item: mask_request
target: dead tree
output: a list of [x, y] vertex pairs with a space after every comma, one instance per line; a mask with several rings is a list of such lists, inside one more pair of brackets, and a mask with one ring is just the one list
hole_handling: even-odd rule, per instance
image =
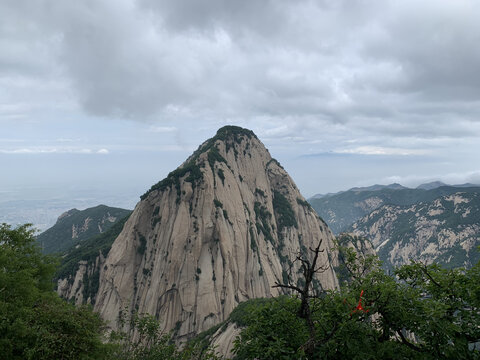
[[309, 250], [313, 253], [313, 257], [311, 261], [308, 258], [307, 254], [301, 254], [297, 255], [290, 268], [290, 272], [295, 262], [300, 262], [300, 269], [303, 275], [305, 281], [302, 287], [292, 283], [290, 276], [287, 284], [275, 283], [274, 288], [282, 288], [292, 290], [299, 294], [301, 301], [300, 308], [298, 312], [298, 316], [306, 321], [309, 331], [309, 340], [302, 346], [305, 352], [310, 359], [314, 354], [316, 334], [315, 325], [312, 316], [312, 311], [310, 299], [317, 297], [314, 293], [313, 282], [315, 274], [325, 272], [330, 267], [327, 265], [317, 265], [319, 254], [325, 251], [321, 249], [322, 241], [321, 239], [315, 249], [310, 248]]

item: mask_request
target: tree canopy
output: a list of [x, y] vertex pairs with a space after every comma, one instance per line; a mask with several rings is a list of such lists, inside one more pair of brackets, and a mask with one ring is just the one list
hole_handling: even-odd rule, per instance
[[56, 258], [42, 254], [35, 241], [34, 232], [30, 225], [23, 225], [15, 228], [3, 223], [0, 227], [0, 350], [3, 359], [100, 359], [103, 345], [101, 341], [102, 320], [87, 307], [76, 307], [60, 299], [52, 290], [53, 285], [52, 280], [57, 264]]
[[265, 300], [253, 308], [250, 315], [244, 317], [245, 328], [235, 342], [236, 359], [413, 359], [480, 359], [480, 263], [469, 269], [444, 269], [435, 264], [429, 265], [416, 262], [398, 268], [393, 275], [386, 274], [375, 256], [359, 257], [353, 249], [340, 248], [344, 260], [343, 269], [344, 279], [340, 290], [324, 291], [307, 299], [315, 329], [315, 338], [311, 339], [308, 320], [300, 316], [303, 297], [294, 291], [290, 297]]

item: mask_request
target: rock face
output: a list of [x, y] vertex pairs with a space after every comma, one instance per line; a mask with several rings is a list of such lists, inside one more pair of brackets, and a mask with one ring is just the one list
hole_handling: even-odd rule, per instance
[[73, 300], [77, 305], [86, 304], [95, 304], [98, 289], [100, 269], [104, 267], [105, 259], [114, 241], [120, 233], [125, 223], [131, 213], [127, 211], [127, 215], [117, 221], [106, 231], [84, 240], [62, 253], [61, 264], [57, 272], [55, 277], [57, 284], [57, 293], [62, 297], [68, 300]]
[[67, 300], [73, 300], [76, 305], [87, 304], [94, 304], [95, 300], [91, 295], [95, 295], [88, 290], [92, 279], [96, 278], [97, 283], [100, 269], [104, 265], [105, 259], [101, 253], [96, 257], [91, 262], [84, 260], [79, 261], [74, 275], [70, 277], [57, 280], [57, 294]]
[[356, 235], [352, 233], [342, 233], [336, 238], [339, 245], [343, 247], [352, 248], [356, 251], [357, 255], [362, 258], [373, 255], [373, 256], [377, 255], [374, 249], [373, 245], [369, 239], [365, 237]]
[[480, 192], [459, 192], [439, 197], [433, 201], [423, 202], [409, 206], [383, 205], [353, 224], [352, 229], [355, 234], [368, 237], [372, 242], [380, 258], [388, 268], [409, 263], [410, 259], [417, 260], [428, 263], [437, 262], [450, 267], [464, 266], [469, 267], [476, 263], [480, 258], [477, 248], [480, 244]]
[[[292, 179], [250, 130], [229, 126], [219, 130], [216, 136], [206, 142], [176, 170], [144, 194], [111, 249], [100, 272], [100, 283], [94, 309], [115, 328], [119, 313], [123, 310], [154, 314], [159, 318], [166, 330], [174, 329], [178, 339], [188, 338], [225, 320], [233, 309], [241, 302], [251, 298], [276, 296], [282, 291], [271, 286], [287, 279], [289, 274], [294, 281], [298, 280], [297, 264], [290, 261], [299, 253], [305, 253], [321, 240], [326, 251], [322, 253], [321, 263], [328, 264], [336, 259], [336, 253], [328, 251], [333, 247], [333, 234], [300, 194]], [[332, 265], [329, 270], [319, 275], [315, 285], [333, 289], [339, 285]]]

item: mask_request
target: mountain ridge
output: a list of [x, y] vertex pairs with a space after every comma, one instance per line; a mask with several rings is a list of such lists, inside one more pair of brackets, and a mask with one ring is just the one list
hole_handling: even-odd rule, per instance
[[353, 191], [349, 190], [323, 198], [309, 199], [310, 204], [327, 223], [334, 233], [337, 234], [348, 230], [350, 225], [359, 219], [373, 211], [382, 205], [411, 205], [423, 201], [430, 201], [438, 197], [451, 194], [458, 191], [475, 192], [480, 190], [480, 187], [463, 187], [442, 186], [428, 190], [404, 188], [399, 190], [386, 188], [371, 191]]
[[69, 210], [61, 214], [53, 226], [37, 236], [37, 241], [42, 248], [44, 253], [62, 252], [67, 250], [73, 245], [108, 230], [114, 223], [128, 214], [130, 210], [106, 206], [104, 204], [82, 210], [74, 209]]
[[388, 269], [405, 264], [412, 260], [430, 263], [435, 262], [451, 268], [456, 267], [472, 267], [480, 258], [477, 248], [480, 244], [480, 188], [478, 192], [471, 192], [459, 191], [451, 194], [438, 197], [430, 201], [425, 201], [410, 205], [382, 205], [369, 214], [355, 222], [350, 228], [356, 235], [365, 236], [371, 240], [380, 258]]

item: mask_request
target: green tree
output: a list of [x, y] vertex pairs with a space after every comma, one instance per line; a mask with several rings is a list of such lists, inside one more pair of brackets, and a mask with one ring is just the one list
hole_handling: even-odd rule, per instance
[[287, 296], [281, 296], [273, 299], [256, 299], [240, 304], [232, 313], [233, 320], [239, 325], [245, 327], [235, 341], [234, 346], [235, 359], [299, 359], [304, 358], [305, 354], [302, 346], [306, 343], [309, 338], [308, 326], [305, 320], [297, 315], [301, 305], [301, 300]]
[[210, 360], [218, 360], [213, 348], [208, 347], [205, 349], [200, 348], [199, 344], [184, 344], [183, 349], [179, 349], [175, 344], [173, 340], [172, 333], [164, 333], [161, 329], [160, 324], [153, 315], [145, 314], [140, 315], [136, 313], [129, 315], [122, 311], [119, 318], [120, 330], [110, 333], [109, 346], [109, 358], [117, 360], [193, 360], [197, 359]]
[[34, 232], [30, 225], [23, 225], [15, 228], [3, 223], [0, 227], [0, 351], [3, 359], [96, 359], [101, 358], [103, 346], [101, 341], [102, 327], [102, 322], [96, 314], [86, 307], [77, 308], [59, 298], [52, 290], [52, 280], [57, 263], [54, 257], [42, 255], [35, 243]]
[[[286, 305], [279, 306], [276, 299], [267, 300], [254, 309], [235, 344], [236, 357], [240, 359], [296, 359], [300, 358], [323, 359], [480, 359], [480, 263], [469, 269], [446, 270], [437, 265], [427, 265], [413, 262], [397, 269], [392, 276], [384, 273], [376, 256], [358, 256], [353, 249], [339, 248], [344, 261], [342, 273], [343, 282], [340, 290], [324, 291], [314, 296], [306, 296], [304, 289], [284, 286], [293, 290], [292, 298], [281, 301]], [[307, 321], [301, 313], [307, 299], [311, 320]], [[310, 331], [312, 322], [316, 331]], [[311, 338], [313, 332], [316, 338]]]

